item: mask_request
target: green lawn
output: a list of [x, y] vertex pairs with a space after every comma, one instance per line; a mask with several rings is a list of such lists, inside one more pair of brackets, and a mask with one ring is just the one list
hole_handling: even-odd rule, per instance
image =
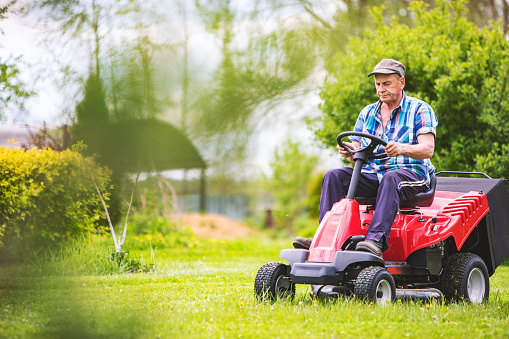
[[[268, 261], [278, 261], [279, 250], [290, 245], [292, 241], [253, 240], [226, 242], [203, 242], [203, 246], [156, 251], [156, 270], [152, 273], [87, 276], [70, 275], [41, 267], [0, 267], [0, 338], [36, 337], [41, 338], [234, 338], [373, 338], [433, 338], [437, 337], [464, 338], [509, 337], [509, 266], [500, 266], [491, 278], [491, 300], [484, 305], [399, 302], [383, 307], [351, 299], [343, 299], [326, 302], [309, 298], [309, 287], [298, 285], [296, 298], [292, 301], [272, 303], [259, 303], [253, 295], [254, 278], [259, 267]], [[150, 253], [139, 253], [150, 258]]]

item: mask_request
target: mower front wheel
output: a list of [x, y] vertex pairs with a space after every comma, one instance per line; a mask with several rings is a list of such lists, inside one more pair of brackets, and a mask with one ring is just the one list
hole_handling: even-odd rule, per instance
[[395, 299], [396, 291], [394, 279], [390, 273], [383, 267], [374, 266], [372, 267], [368, 267], [362, 270], [357, 277], [355, 282], [354, 291], [355, 296], [360, 299], [366, 299], [378, 304], [386, 305], [386, 302], [391, 302]]
[[484, 261], [477, 255], [469, 253], [458, 253], [451, 256], [447, 261], [444, 266], [443, 272], [441, 276], [442, 282], [442, 290], [446, 299], [455, 301], [462, 300], [466, 300], [475, 303], [480, 303], [489, 299], [489, 275]]
[[279, 299], [293, 299], [295, 292], [295, 284], [291, 282], [288, 272], [290, 266], [277, 262], [272, 262], [265, 264], [259, 269], [255, 279], [254, 290], [255, 288], [255, 294], [260, 301], [269, 300], [273, 301]]

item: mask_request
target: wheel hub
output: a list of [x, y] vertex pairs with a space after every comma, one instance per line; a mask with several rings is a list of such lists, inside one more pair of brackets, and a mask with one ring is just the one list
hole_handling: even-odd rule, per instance
[[280, 276], [277, 280], [275, 286], [275, 290], [277, 294], [278, 295], [282, 297], [287, 297], [291, 292], [291, 283], [288, 277], [282, 276]]
[[468, 296], [471, 301], [475, 303], [479, 303], [483, 301], [485, 293], [485, 278], [483, 272], [478, 268], [474, 268], [469, 274], [467, 282], [467, 286]]
[[377, 285], [375, 293], [376, 299], [376, 303], [385, 305], [386, 303], [391, 301], [391, 295], [392, 289], [390, 283], [386, 280], [385, 279], [380, 281]]

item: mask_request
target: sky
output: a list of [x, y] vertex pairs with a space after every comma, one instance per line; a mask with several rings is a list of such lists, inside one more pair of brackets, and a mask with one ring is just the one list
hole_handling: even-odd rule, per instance
[[21, 77], [37, 94], [26, 101], [26, 109], [30, 115], [26, 117], [9, 118], [7, 123], [15, 123], [20, 124], [29, 123], [39, 125], [44, 121], [54, 123], [58, 122], [59, 95], [56, 88], [51, 81], [43, 79], [37, 79], [38, 75], [36, 73], [39, 69], [38, 63], [41, 55], [44, 52], [38, 41], [39, 37], [36, 30], [30, 26], [33, 23], [11, 15], [8, 19], [3, 21], [0, 27], [4, 33], [0, 37], [0, 56], [2, 60], [11, 59], [21, 56], [25, 65], [21, 65]]
[[0, 123], [0, 146], [11, 146], [9, 140], [13, 139], [21, 144], [28, 142], [29, 130], [34, 131], [42, 126], [45, 121], [50, 125], [58, 125], [60, 121], [60, 96], [56, 87], [50, 79], [38, 78], [40, 56], [45, 52], [38, 42], [39, 37], [36, 30], [31, 27], [32, 22], [10, 15], [7, 19], [2, 21], [0, 27], [0, 60], [5, 61], [21, 57], [22, 63], [17, 63], [21, 73], [20, 77], [35, 94], [25, 102], [25, 113], [18, 111], [10, 112], [8, 117]]
[[[27, 128], [23, 125], [28, 124], [32, 130], [41, 127], [44, 122], [50, 126], [57, 126], [68, 121], [62, 112], [67, 106], [60, 91], [50, 78], [43, 75], [49, 70], [41, 68], [47, 63], [41, 62], [41, 58], [48, 54], [40, 41], [42, 37], [38, 32], [35, 20], [31, 17], [20, 18], [11, 14], [7, 19], [2, 21], [0, 27], [4, 33], [0, 35], [0, 59], [5, 60], [11, 58], [22, 57], [23, 62], [20, 66], [22, 78], [36, 94], [27, 100], [25, 104], [27, 115], [12, 114], [6, 121], [0, 122], [0, 145], [8, 145], [7, 141], [3, 135], [16, 135], [16, 139], [23, 143], [23, 136], [27, 136]], [[253, 161], [263, 173], [270, 173], [269, 163], [272, 159], [275, 149], [279, 146], [288, 138], [301, 141], [306, 151], [320, 156], [323, 171], [341, 165], [338, 159], [332, 152], [321, 150], [314, 145], [312, 133], [307, 127], [303, 117], [311, 112], [317, 113], [319, 101], [318, 88], [315, 92], [307, 95], [301, 102], [299, 111], [290, 105], [285, 109], [294, 110], [285, 115], [284, 121], [280, 119], [267, 124], [263, 125], [253, 142], [251, 149]], [[213, 53], [204, 53], [201, 49], [205, 48], [209, 50], [213, 50], [213, 43], [210, 39], [210, 35], [198, 34], [190, 48], [196, 50], [196, 55], [209, 55], [200, 62], [206, 64], [202, 67], [212, 67], [208, 63], [214, 62]]]

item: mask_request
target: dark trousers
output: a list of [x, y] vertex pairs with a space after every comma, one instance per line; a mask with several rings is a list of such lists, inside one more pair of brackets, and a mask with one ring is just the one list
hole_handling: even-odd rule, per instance
[[[388, 248], [387, 243], [393, 223], [402, 201], [411, 200], [417, 193], [427, 191], [427, 186], [421, 177], [413, 171], [406, 169], [399, 169], [392, 171], [386, 172], [380, 183], [376, 174], [366, 173], [361, 174], [356, 196], [377, 196], [374, 214], [366, 235], [367, 240], [379, 241], [383, 238], [383, 251]], [[345, 197], [348, 191], [353, 170], [352, 168], [342, 168], [328, 171], [325, 175], [322, 183], [322, 187], [319, 214], [319, 221], [321, 222], [326, 213], [331, 210], [333, 204]]]

